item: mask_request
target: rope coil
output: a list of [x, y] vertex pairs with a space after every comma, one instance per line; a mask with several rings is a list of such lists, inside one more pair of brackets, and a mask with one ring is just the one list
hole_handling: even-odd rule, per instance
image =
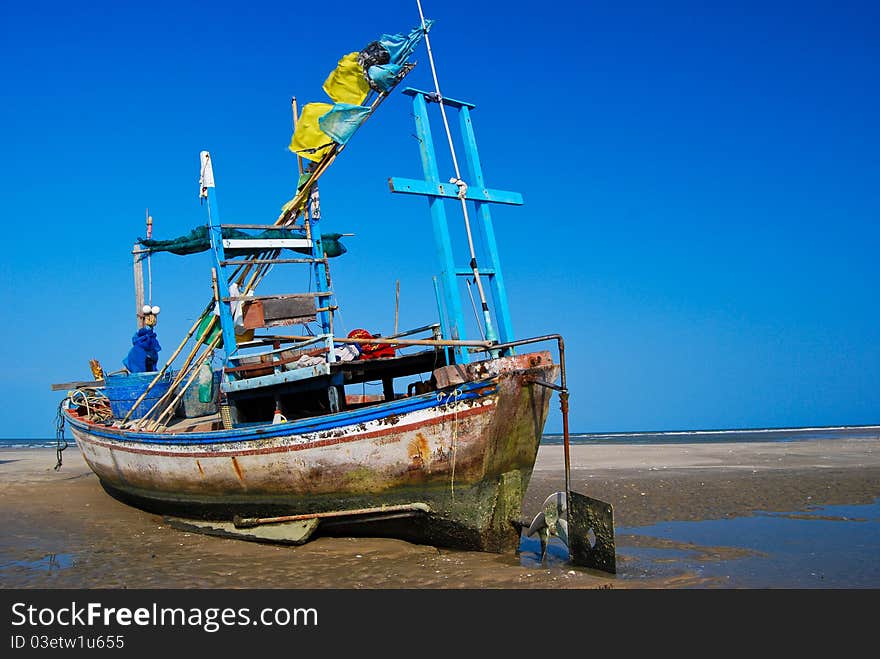
[[460, 178], [450, 178], [449, 183], [457, 185], [458, 191], [458, 199], [465, 200], [466, 198], [468, 187], [466, 183]]

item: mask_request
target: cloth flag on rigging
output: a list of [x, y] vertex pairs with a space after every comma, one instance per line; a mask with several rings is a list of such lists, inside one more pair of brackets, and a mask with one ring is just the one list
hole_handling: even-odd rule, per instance
[[334, 104], [316, 102], [305, 105], [296, 125], [289, 147], [291, 151], [307, 159], [318, 162], [336, 145], [345, 145], [372, 111], [371, 107], [363, 105], [372, 89], [380, 93], [387, 93], [396, 85], [403, 71], [406, 60], [412, 53], [433, 21], [428, 20], [424, 30], [420, 27], [415, 28], [407, 34], [383, 35], [362, 50], [346, 54], [338, 61], [337, 66], [327, 77], [322, 88]]
[[358, 61], [359, 52], [355, 51], [346, 55], [340, 59], [336, 68], [329, 75], [323, 85], [323, 89], [332, 100], [337, 103], [344, 103], [359, 105], [363, 103], [370, 91], [370, 86]]
[[317, 162], [321, 160], [334, 144], [332, 139], [322, 131], [319, 125], [319, 118], [334, 108], [332, 104], [315, 102], [305, 105], [298, 120], [294, 134], [289, 147], [291, 151], [295, 152], [303, 157]]

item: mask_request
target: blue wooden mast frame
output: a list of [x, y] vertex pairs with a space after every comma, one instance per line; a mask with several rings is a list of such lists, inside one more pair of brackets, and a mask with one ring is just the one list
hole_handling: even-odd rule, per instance
[[220, 301], [218, 303], [219, 318], [223, 339], [224, 350], [226, 355], [226, 364], [228, 365], [238, 349], [230, 307], [221, 301], [225, 298], [229, 298], [230, 294], [227, 278], [223, 274], [225, 270], [222, 264], [225, 259], [220, 216], [213, 177], [213, 168], [210, 154], [207, 153], [207, 165], [210, 169], [210, 184], [206, 185], [204, 190], [207, 201], [207, 210], [210, 242], [214, 266], [218, 275], [217, 280]]
[[[498, 336], [490, 325], [487, 340], [507, 343], [514, 340], [507, 297], [489, 204], [523, 205], [521, 193], [486, 188], [470, 113], [473, 104], [445, 97], [439, 98], [436, 93], [407, 88], [402, 93], [411, 97], [425, 180], [391, 177], [388, 184], [392, 192], [428, 196], [436, 248], [440, 266], [439, 286], [445, 303], [439, 310], [441, 326], [444, 336], [454, 340], [467, 340], [458, 277], [473, 277], [471, 267], [457, 267], [452, 245], [444, 203], [445, 199], [459, 199], [459, 188], [453, 183], [445, 183], [440, 179], [427, 107], [427, 102], [439, 102], [458, 111], [461, 136], [466, 156], [468, 184], [465, 200], [474, 203], [488, 263], [481, 262], [478, 273], [489, 281]], [[470, 361], [469, 353], [460, 346], [454, 350], [457, 363], [466, 363]], [[509, 354], [512, 349], [505, 349], [501, 354]]]
[[[213, 178], [213, 170], [210, 153], [206, 152], [209, 181], [204, 184], [201, 196], [207, 199], [208, 226], [213, 263], [218, 273], [219, 317], [225, 354], [225, 366], [231, 366], [239, 360], [239, 345], [236, 337], [232, 306], [235, 302], [242, 303], [242, 298], [231, 300], [229, 284], [224, 265], [226, 259], [222, 227]], [[332, 292], [326, 284], [328, 276], [320, 230], [320, 208], [317, 184], [313, 184], [308, 205], [305, 210], [307, 234], [311, 244], [311, 266], [317, 300], [324, 301], [316, 314], [322, 328], [322, 334], [299, 346], [322, 341], [327, 349], [327, 363], [336, 361], [332, 330]], [[222, 379], [223, 391], [241, 391], [271, 384], [279, 384], [329, 375], [329, 367], [325, 364], [286, 371], [281, 371], [276, 365], [274, 374], [248, 379], [247, 384], [236, 382], [227, 375]], [[327, 381], [332, 385], [341, 384], [342, 375], [338, 374]], [[332, 397], [337, 393], [333, 390]]]

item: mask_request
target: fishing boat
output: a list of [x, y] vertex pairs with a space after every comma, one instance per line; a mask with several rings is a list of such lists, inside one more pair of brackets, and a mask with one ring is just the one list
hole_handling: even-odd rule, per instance
[[[92, 360], [92, 379], [52, 386], [68, 392], [60, 406], [60, 444], [68, 426], [84, 458], [109, 494], [140, 508], [161, 513], [178, 526], [246, 539], [300, 544], [319, 534], [389, 536], [432, 545], [496, 552], [516, 550], [523, 530], [541, 537], [543, 547], [552, 535], [564, 539], [577, 563], [614, 572], [612, 507], [570, 490], [564, 339], [556, 333], [523, 339], [514, 336], [490, 209], [493, 204], [522, 205], [522, 195], [486, 187], [471, 118], [473, 104], [441, 95], [429, 37], [430, 24], [420, 8], [421, 23], [409, 33], [385, 35], [342, 57], [323, 83], [330, 103], [292, 104], [295, 128], [291, 145], [300, 169], [295, 194], [272, 224], [246, 224], [221, 222], [211, 152], [201, 151], [199, 197], [207, 212], [206, 224], [177, 239], [153, 240], [151, 230], [134, 247], [137, 332], [123, 372], [105, 374], [98, 361]], [[435, 85], [431, 91], [402, 88], [413, 108], [424, 178], [389, 178], [391, 192], [427, 198], [439, 269], [433, 280], [437, 309], [437, 322], [383, 336], [359, 329], [342, 336], [333, 331], [337, 308], [329, 261], [345, 252], [340, 234], [322, 234], [318, 182], [361, 126], [401, 84], [415, 66], [409, 58], [420, 43], [425, 42]], [[143, 264], [160, 252], [190, 254], [210, 251], [213, 297], [169, 359], [159, 368], [154, 330], [160, 309], [145, 303]], [[552, 494], [531, 524], [522, 521], [522, 506], [554, 392], [559, 393], [565, 434], [566, 490]], [[259, 295], [255, 291], [275, 268], [305, 268], [311, 290]], [[449, 178], [440, 177], [428, 109], [440, 112], [454, 166]], [[468, 245], [455, 254], [446, 207], [460, 208]], [[473, 306], [479, 338], [467, 337], [463, 285], [479, 295]], [[457, 113], [466, 171], [460, 169], [448, 115]], [[382, 395], [358, 395], [363, 382], [382, 381]], [[482, 255], [476, 253], [473, 228], [481, 234]]]

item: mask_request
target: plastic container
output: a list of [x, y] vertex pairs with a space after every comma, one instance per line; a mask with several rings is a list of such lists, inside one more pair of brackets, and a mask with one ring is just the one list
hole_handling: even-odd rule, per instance
[[210, 401], [206, 402], [200, 400], [200, 386], [208, 384], [202, 380], [204, 379], [201, 373], [185, 392], [182, 398], [181, 403], [177, 411], [178, 416], [186, 418], [193, 418], [215, 414], [218, 410], [217, 400], [220, 383], [221, 372], [219, 370], [212, 373], [213, 384], [211, 388], [212, 393]]
[[[158, 373], [157, 371], [138, 373], [110, 375], [105, 377], [104, 393], [108, 397], [113, 415], [120, 419], [124, 417], [138, 398], [142, 395]], [[172, 380], [171, 373], [166, 373], [150, 390], [147, 395], [134, 411], [129, 418], [136, 419], [143, 417], [168, 390]]]

